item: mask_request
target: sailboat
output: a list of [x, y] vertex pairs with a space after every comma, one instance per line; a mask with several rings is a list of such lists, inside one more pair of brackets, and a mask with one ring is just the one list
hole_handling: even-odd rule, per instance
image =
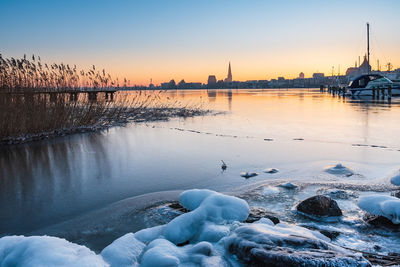
[[352, 96], [374, 96], [376, 93], [379, 94], [378, 89], [383, 90], [382, 96], [387, 95], [400, 95], [400, 82], [396, 80], [392, 80], [386, 77], [379, 73], [371, 74], [370, 59], [370, 55], [369, 32], [369, 23], [367, 23], [367, 54], [363, 65], [366, 64], [367, 73], [359, 76], [352, 80], [349, 84], [347, 88]]

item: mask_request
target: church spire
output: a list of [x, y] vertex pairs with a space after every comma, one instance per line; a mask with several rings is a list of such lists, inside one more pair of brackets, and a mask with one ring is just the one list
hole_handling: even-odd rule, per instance
[[228, 82], [232, 82], [232, 75], [231, 68], [231, 64], [229, 61], [228, 74], [228, 75], [225, 81]]

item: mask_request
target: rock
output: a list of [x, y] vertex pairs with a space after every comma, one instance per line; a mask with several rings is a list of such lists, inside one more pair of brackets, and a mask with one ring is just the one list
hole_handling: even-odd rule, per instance
[[246, 266], [271, 266], [276, 267], [307, 266], [311, 267], [316, 266], [372, 266], [369, 262], [358, 253], [340, 248], [321, 239], [308, 236], [303, 236], [303, 232], [297, 233], [297, 230], [292, 231], [275, 226], [260, 225], [256, 227], [242, 226], [236, 229], [233, 234], [226, 240], [225, 245], [227, 250], [234, 255]]
[[266, 168], [268, 169], [264, 169], [263, 172], [266, 173], [273, 174], [279, 172], [279, 170], [274, 168]]
[[391, 194], [391, 195], [395, 197], [400, 198], [400, 190], [398, 191], [396, 191]]
[[270, 212], [269, 212], [265, 209], [261, 207], [250, 207], [250, 213], [248, 217], [245, 222], [248, 223], [252, 223], [261, 219], [262, 218], [267, 218], [271, 220], [274, 224], [278, 224], [280, 221], [275, 215], [277, 214]]
[[297, 206], [297, 210], [306, 214], [318, 216], [323, 216], [327, 217], [336, 216], [342, 216], [342, 212], [337, 203], [337, 202], [329, 197], [321, 195], [317, 195], [309, 198], [303, 201]]
[[298, 186], [289, 182], [286, 183], [278, 185], [278, 187], [280, 187], [288, 189], [294, 189], [298, 187]]
[[395, 224], [390, 220], [387, 218], [383, 216], [379, 216], [373, 215], [369, 213], [366, 213], [364, 217], [364, 219], [367, 223], [376, 227], [382, 227], [392, 229], [396, 229], [394, 230], [400, 229], [400, 224]]
[[186, 213], [190, 211], [186, 209], [178, 202], [175, 202], [171, 203], [167, 206], [175, 210], [177, 210], [181, 212]]
[[336, 239], [340, 234], [341, 233], [337, 231], [323, 230], [319, 230], [320, 233], [329, 238], [332, 240]]
[[258, 175], [258, 173], [254, 172], [241, 172], [240, 175], [241, 176], [247, 179], [248, 178], [250, 178]]

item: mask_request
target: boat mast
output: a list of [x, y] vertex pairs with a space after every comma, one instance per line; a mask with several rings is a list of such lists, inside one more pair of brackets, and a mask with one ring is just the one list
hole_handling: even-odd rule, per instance
[[367, 23], [367, 59], [368, 67], [367, 65], [368, 69], [368, 74], [370, 74], [370, 50], [369, 35], [369, 23]]

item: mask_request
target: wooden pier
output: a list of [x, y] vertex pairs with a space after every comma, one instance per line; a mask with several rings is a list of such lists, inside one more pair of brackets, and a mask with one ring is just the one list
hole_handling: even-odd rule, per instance
[[114, 95], [118, 90], [115, 88], [84, 88], [82, 89], [19, 89], [11, 91], [1, 91], [0, 89], [0, 94], [11, 95], [17, 95], [31, 97], [35, 95], [49, 95], [50, 101], [54, 101], [61, 95], [69, 95], [69, 101], [77, 101], [80, 94], [86, 94], [89, 101], [97, 101], [99, 93], [100, 94], [104, 95], [104, 99], [107, 101], [114, 101]]

